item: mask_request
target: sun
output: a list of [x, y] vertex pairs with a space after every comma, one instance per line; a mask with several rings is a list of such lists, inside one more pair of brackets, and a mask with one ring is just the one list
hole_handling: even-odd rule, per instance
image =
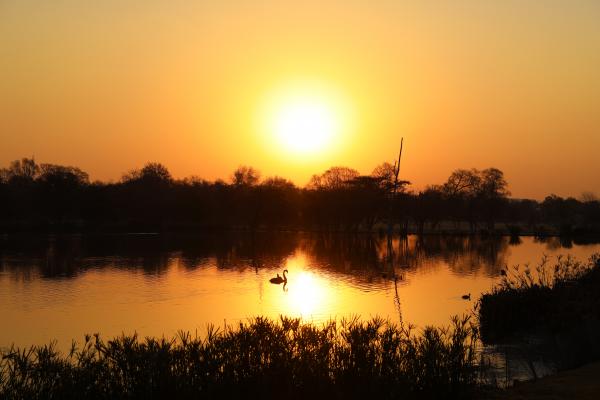
[[352, 114], [346, 96], [331, 86], [313, 81], [298, 81], [280, 86], [268, 93], [265, 97], [259, 113], [260, 129], [264, 136], [265, 142], [270, 149], [278, 155], [287, 159], [304, 160], [310, 160], [338, 152], [348, 140], [353, 125]]
[[336, 119], [333, 108], [321, 99], [315, 98], [297, 98], [290, 99], [282, 104], [275, 113], [273, 124], [273, 131], [281, 146], [288, 151], [299, 153], [313, 153], [324, 149], [329, 146], [332, 140], [339, 132], [339, 125]]

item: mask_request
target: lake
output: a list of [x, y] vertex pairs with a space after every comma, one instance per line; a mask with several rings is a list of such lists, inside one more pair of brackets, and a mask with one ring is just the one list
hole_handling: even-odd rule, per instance
[[[396, 237], [391, 241], [379, 236], [305, 233], [259, 233], [249, 234], [164, 235], [160, 234], [33, 236], [0, 235], [0, 312], [3, 327], [0, 331], [0, 346], [44, 344], [56, 339], [59, 348], [67, 349], [73, 339], [81, 342], [85, 333], [100, 332], [104, 338], [137, 331], [141, 336], [173, 336], [179, 329], [205, 334], [207, 324], [230, 325], [257, 315], [276, 317], [283, 314], [318, 323], [334, 318], [360, 316], [364, 319], [377, 315], [422, 327], [426, 325], [448, 325], [452, 315], [470, 313], [480, 293], [491, 289], [500, 278], [500, 270], [508, 265], [531, 263], [535, 266], [545, 254], [552, 260], [559, 255], [570, 255], [584, 261], [600, 249], [598, 242], [581, 242], [552, 238], [540, 239], [525, 237], [515, 240], [507, 237], [425, 236]], [[273, 285], [268, 280], [284, 269], [289, 271], [287, 285]], [[471, 293], [471, 300], [464, 300], [462, 295]]]

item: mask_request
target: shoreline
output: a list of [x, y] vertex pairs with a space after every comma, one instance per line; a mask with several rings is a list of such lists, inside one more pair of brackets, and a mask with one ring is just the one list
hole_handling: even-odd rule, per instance
[[572, 400], [596, 400], [600, 393], [600, 361], [596, 361], [573, 369], [566, 370], [534, 380], [529, 381], [519, 382], [509, 388], [497, 390], [479, 397], [480, 400], [502, 400], [506, 399], [517, 400]]
[[[387, 230], [381, 229], [330, 229], [308, 228], [274, 227], [270, 228], [265, 227], [253, 229], [241, 227], [234, 227], [220, 228], [201, 226], [158, 228], [154, 227], [148, 229], [132, 227], [114, 228], [85, 229], [69, 226], [64, 226], [57, 229], [0, 229], [0, 236], [37, 235], [146, 235], [209, 234], [262, 234], [266, 233], [323, 234], [365, 235], [388, 236]], [[423, 231], [412, 229], [405, 230], [394, 228], [390, 235], [395, 236], [405, 236], [409, 235], [424, 236], [469, 236], [492, 237], [509, 237], [517, 239], [521, 237], [555, 238], [574, 239], [596, 239], [600, 241], [600, 232], [576, 232], [566, 235], [556, 231], [545, 231], [523, 230], [517, 234], [511, 233], [508, 229], [480, 230], [473, 232], [466, 229], [431, 229]]]

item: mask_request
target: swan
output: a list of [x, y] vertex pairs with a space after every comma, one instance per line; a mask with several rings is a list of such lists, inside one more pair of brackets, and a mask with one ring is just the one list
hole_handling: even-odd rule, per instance
[[270, 281], [270, 282], [274, 284], [287, 283], [287, 280], [286, 273], [288, 273], [288, 271], [287, 269], [283, 271], [283, 278], [279, 276], [279, 273], [275, 278], [271, 278]]
[[469, 300], [471, 299], [471, 295], [470, 293], [468, 294], [462, 295], [462, 299]]

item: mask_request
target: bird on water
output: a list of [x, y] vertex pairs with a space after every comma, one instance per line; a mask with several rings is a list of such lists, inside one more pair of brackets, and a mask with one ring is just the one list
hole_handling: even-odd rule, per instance
[[270, 279], [270, 283], [276, 284], [287, 283], [287, 278], [286, 273], [288, 273], [288, 271], [287, 269], [283, 271], [283, 277], [279, 276], [279, 274], [278, 273], [276, 277]]

